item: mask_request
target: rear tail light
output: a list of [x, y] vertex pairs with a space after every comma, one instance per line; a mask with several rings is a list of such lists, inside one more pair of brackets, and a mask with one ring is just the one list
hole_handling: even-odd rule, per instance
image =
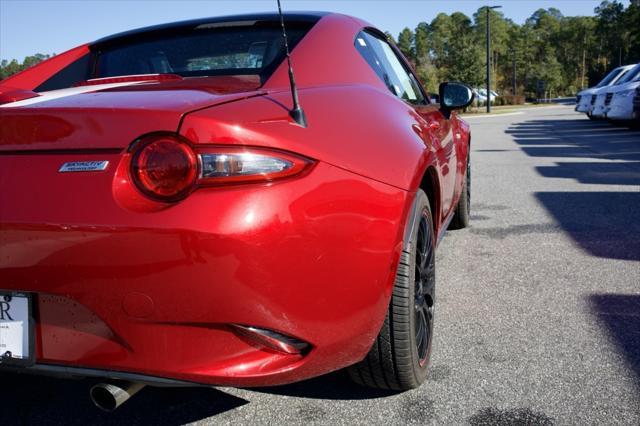
[[134, 182], [140, 191], [151, 198], [163, 201], [174, 201], [185, 197], [192, 191], [197, 181], [198, 167], [197, 156], [190, 146], [173, 135], [155, 135], [140, 141], [134, 154], [132, 160], [131, 170]]
[[173, 134], [154, 134], [141, 139], [134, 144], [131, 171], [133, 180], [140, 191], [151, 198], [161, 201], [169, 202], [181, 200], [198, 187], [230, 185], [265, 182], [270, 182], [299, 175], [313, 164], [311, 160], [289, 153], [276, 150], [250, 147], [206, 146], [194, 148], [183, 138]]
[[199, 154], [201, 167], [200, 174], [200, 185], [222, 185], [226, 184], [268, 181], [272, 181], [295, 175], [303, 171], [309, 164], [308, 160], [286, 153], [271, 151], [266, 152], [245, 148], [210, 148]]

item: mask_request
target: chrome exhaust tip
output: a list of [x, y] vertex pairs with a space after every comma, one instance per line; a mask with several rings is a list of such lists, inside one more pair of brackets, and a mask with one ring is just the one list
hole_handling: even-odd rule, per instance
[[110, 383], [100, 383], [93, 386], [90, 390], [90, 397], [95, 406], [106, 412], [112, 412], [122, 405], [145, 386], [144, 384], [133, 382], [124, 382], [117, 385]]

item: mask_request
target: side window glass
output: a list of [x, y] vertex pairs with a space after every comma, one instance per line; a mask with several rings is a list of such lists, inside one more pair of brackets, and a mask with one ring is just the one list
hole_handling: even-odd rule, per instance
[[425, 102], [424, 98], [416, 80], [405, 68], [395, 52], [387, 42], [367, 32], [363, 31], [358, 34], [355, 43], [356, 48], [363, 57], [389, 89], [394, 95], [408, 102], [421, 104]]
[[68, 88], [78, 82], [86, 80], [90, 77], [90, 54], [86, 54], [59, 71], [33, 90], [37, 92], [47, 91]]

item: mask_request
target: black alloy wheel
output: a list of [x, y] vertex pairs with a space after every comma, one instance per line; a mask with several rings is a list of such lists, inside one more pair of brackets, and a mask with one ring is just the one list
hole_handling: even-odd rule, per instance
[[434, 314], [435, 266], [433, 237], [428, 218], [423, 213], [419, 224], [415, 257], [415, 304], [414, 308], [415, 312], [415, 333], [416, 345], [420, 366], [422, 366], [427, 362], [432, 335]]
[[431, 209], [428, 198], [422, 190], [417, 191], [408, 222], [399, 263], [396, 274], [393, 291], [386, 316], [378, 336], [364, 360], [350, 367], [349, 372], [353, 380], [359, 384], [380, 389], [402, 391], [417, 388], [426, 380], [432, 345], [434, 325], [435, 287], [435, 254], [436, 240]]

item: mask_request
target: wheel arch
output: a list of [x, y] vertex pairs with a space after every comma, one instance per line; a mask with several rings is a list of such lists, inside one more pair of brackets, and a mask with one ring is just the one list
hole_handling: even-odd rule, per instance
[[441, 207], [441, 196], [438, 176], [434, 166], [429, 166], [424, 172], [420, 181], [419, 188], [423, 190], [427, 196], [430, 204], [435, 234], [439, 236], [440, 227]]

